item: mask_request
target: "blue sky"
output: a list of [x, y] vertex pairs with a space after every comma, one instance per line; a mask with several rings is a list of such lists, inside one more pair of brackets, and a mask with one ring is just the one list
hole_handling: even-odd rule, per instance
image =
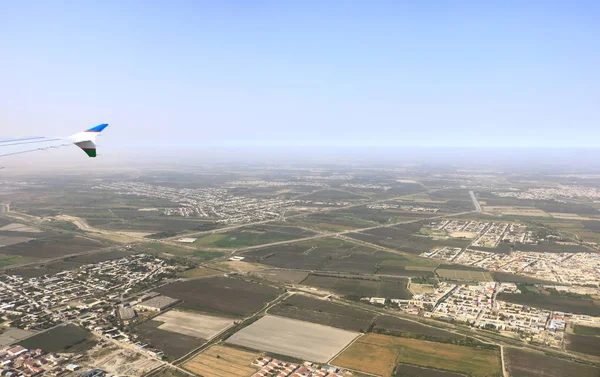
[[590, 1], [195, 1], [13, 1], [0, 4], [0, 77], [0, 136], [43, 135], [65, 135], [106, 121], [112, 125], [102, 142], [118, 147], [141, 146], [173, 148], [203, 146], [303, 146], [441, 146], [600, 147], [600, 2]]

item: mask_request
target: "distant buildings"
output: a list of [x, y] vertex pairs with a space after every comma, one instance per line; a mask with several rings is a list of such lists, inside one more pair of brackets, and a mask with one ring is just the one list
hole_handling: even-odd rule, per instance
[[159, 312], [168, 308], [180, 302], [180, 300], [165, 296], [157, 296], [136, 305], [136, 308], [143, 310], [146, 310]]

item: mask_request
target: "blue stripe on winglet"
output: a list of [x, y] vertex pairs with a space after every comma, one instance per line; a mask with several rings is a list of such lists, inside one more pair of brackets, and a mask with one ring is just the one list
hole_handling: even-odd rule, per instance
[[86, 132], [100, 132], [104, 130], [108, 125], [109, 124], [102, 124], [98, 125], [85, 131]]

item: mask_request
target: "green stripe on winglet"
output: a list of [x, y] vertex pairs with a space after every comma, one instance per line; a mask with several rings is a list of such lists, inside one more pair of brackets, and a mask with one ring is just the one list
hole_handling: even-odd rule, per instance
[[90, 157], [96, 157], [96, 149], [83, 149], [84, 152]]

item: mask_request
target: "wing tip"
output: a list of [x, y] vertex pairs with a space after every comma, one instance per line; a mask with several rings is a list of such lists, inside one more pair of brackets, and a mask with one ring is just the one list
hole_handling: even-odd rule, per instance
[[83, 132], [96, 132], [98, 133], [103, 131], [108, 125], [109, 124], [100, 124], [96, 126], [86, 130]]

